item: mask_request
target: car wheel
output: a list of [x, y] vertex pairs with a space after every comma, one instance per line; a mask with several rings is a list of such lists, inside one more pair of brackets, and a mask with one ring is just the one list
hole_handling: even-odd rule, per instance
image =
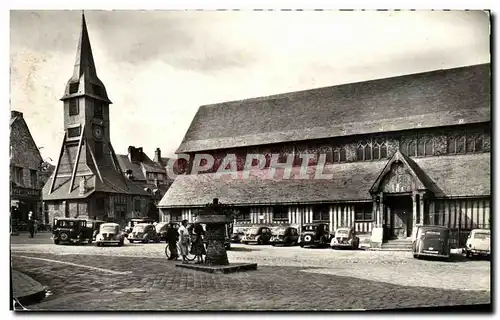
[[118, 245], [121, 246], [125, 245], [124, 244], [124, 240], [122, 239], [119, 243]]
[[149, 241], [149, 240], [147, 237], [143, 239], [142, 242], [143, 243], [148, 243]]
[[300, 247], [303, 248], [304, 246], [304, 244], [302, 243], [300, 243]]
[[131, 239], [127, 240], [131, 243], [134, 243], [134, 240], [129, 240]]
[[418, 254], [413, 254], [413, 256], [414, 258], [419, 259], [419, 258]]
[[63, 232], [59, 234], [60, 240], [63, 241], [68, 241], [69, 239], [69, 235], [65, 232]]
[[88, 242], [88, 244], [92, 244], [93, 240], [94, 239], [89, 239]]
[[472, 256], [472, 254], [470, 252], [466, 251], [466, 256], [467, 258], [471, 258]]
[[59, 245], [60, 244], [60, 240], [56, 239], [55, 241], [54, 239], [54, 244]]
[[248, 242], [241, 242], [245, 245], [248, 245]]

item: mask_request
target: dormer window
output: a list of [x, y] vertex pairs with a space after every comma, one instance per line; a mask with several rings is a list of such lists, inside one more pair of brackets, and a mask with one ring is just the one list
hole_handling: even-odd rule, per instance
[[69, 100], [69, 115], [71, 116], [78, 115], [79, 113], [79, 106], [78, 99], [77, 98]]
[[79, 87], [79, 83], [77, 82], [75, 83], [71, 83], [69, 87], [69, 92], [70, 94], [74, 94], [78, 92]]

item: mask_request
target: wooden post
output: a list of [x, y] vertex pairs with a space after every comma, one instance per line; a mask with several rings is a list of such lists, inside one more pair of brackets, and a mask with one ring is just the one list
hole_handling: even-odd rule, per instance
[[85, 124], [83, 124], [79, 141], [77, 153], [74, 165], [70, 183], [68, 193], [69, 195], [73, 190], [73, 186], [77, 171], [78, 165], [79, 160], [81, 152], [83, 141], [85, 130]]
[[420, 213], [419, 220], [419, 224], [422, 225], [424, 224], [425, 209], [424, 204], [424, 194], [422, 193], [420, 193], [419, 198], [419, 204], [420, 204], [419, 208]]
[[412, 212], [412, 232], [411, 237], [413, 238], [414, 235], [416, 231], [417, 217], [417, 193], [413, 191], [412, 196], [413, 209]]
[[382, 225], [382, 216], [384, 213], [383, 195], [383, 192], [381, 192], [380, 195], [380, 200], [379, 209], [377, 217], [377, 227], [381, 227]]
[[67, 130], [64, 135], [62, 144], [61, 145], [60, 153], [57, 164], [52, 176], [52, 180], [50, 186], [49, 192], [47, 193], [51, 194], [53, 192], [56, 178], [58, 173], [61, 160], [64, 153], [65, 144], [67, 136]]

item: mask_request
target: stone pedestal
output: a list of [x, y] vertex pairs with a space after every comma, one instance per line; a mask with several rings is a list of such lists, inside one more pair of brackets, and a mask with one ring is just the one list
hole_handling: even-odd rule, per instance
[[207, 243], [205, 263], [196, 265], [186, 264], [178, 264], [176, 267], [192, 269], [211, 273], [218, 272], [224, 273], [240, 271], [253, 270], [257, 269], [257, 264], [253, 263], [245, 263], [231, 264], [229, 263], [225, 246], [226, 228], [226, 224], [233, 222], [231, 210], [226, 206], [219, 204], [217, 199], [214, 199], [213, 203], [206, 206], [196, 217], [196, 222], [206, 225], [205, 236]]
[[231, 217], [224, 215], [205, 215], [201, 214], [196, 217], [196, 222], [198, 222], [206, 225], [205, 239], [207, 240], [207, 252], [205, 260], [205, 265], [228, 265], [229, 263], [226, 250], [224, 245], [226, 232], [226, 223], [230, 223], [232, 221]]

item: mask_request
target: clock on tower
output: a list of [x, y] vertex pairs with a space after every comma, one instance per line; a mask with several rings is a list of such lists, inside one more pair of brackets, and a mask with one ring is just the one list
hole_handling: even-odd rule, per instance
[[93, 128], [93, 134], [95, 138], [100, 139], [102, 138], [103, 134], [103, 128], [100, 126], [94, 125]]

